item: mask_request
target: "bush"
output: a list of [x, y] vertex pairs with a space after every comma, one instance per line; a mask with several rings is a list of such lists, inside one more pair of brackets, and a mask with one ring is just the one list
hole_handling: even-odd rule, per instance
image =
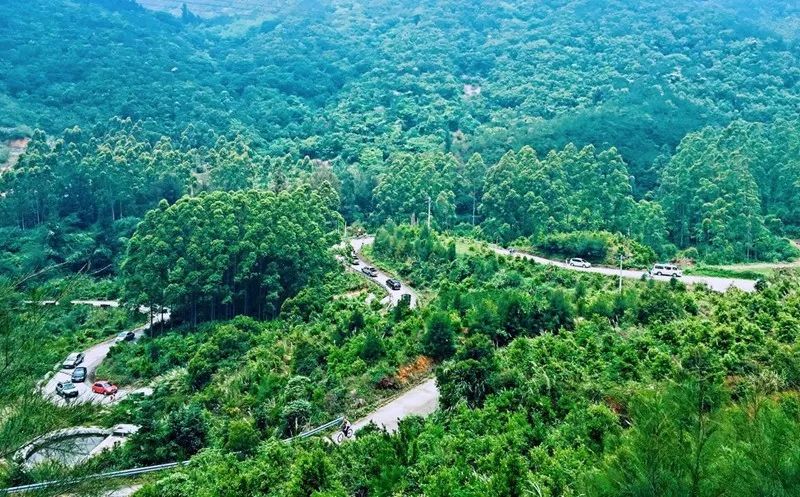
[[253, 452], [260, 441], [258, 432], [250, 421], [245, 419], [238, 419], [230, 422], [224, 435], [225, 440], [224, 445], [225, 450], [232, 452], [240, 452], [245, 454], [249, 454]]
[[572, 257], [579, 257], [596, 262], [604, 261], [610, 249], [612, 236], [604, 232], [582, 232], [558, 233], [548, 235], [535, 245], [538, 249], [548, 254], [567, 258]]
[[455, 351], [455, 336], [454, 325], [451, 318], [447, 312], [434, 312], [428, 320], [423, 341], [423, 349], [426, 354], [438, 361], [444, 360], [452, 356]]

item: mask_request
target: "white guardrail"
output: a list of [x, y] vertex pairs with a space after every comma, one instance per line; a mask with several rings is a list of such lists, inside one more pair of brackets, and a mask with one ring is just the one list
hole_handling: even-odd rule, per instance
[[[82, 477], [63, 480], [56, 480], [30, 484], [0, 489], [0, 496], [36, 491], [52, 487], [72, 485], [91, 480], [116, 478], [136, 476], [148, 473], [170, 469], [180, 466], [187, 465], [190, 461], [186, 461], [174, 462], [102, 473]], [[295, 440], [307, 438], [329, 429], [343, 422], [344, 417], [340, 417], [298, 435], [282, 441], [288, 443]]]

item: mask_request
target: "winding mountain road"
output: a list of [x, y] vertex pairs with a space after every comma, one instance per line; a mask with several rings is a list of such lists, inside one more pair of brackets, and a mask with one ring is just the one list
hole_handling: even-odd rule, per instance
[[[394, 398], [368, 415], [352, 423], [355, 432], [371, 423], [373, 423], [391, 432], [396, 431], [399, 420], [412, 415], [426, 416], [438, 408], [439, 392], [434, 379], [430, 379]], [[492, 251], [503, 256], [524, 258], [540, 264], [556, 266], [563, 269], [600, 274], [612, 277], [623, 277], [629, 279], [641, 279], [646, 273], [642, 271], [625, 270], [603, 267], [579, 268], [571, 266], [565, 263], [536, 256], [532, 254], [518, 252], [495, 246], [490, 246]], [[702, 284], [717, 292], [724, 292], [731, 288], [737, 288], [746, 292], [754, 292], [756, 281], [741, 279], [698, 276], [683, 276], [682, 281], [688, 284]], [[393, 291], [386, 286], [386, 279], [392, 277], [387, 273], [378, 269], [377, 281], [385, 287], [391, 298], [390, 304], [394, 306], [399, 302], [401, 294], [406, 293], [412, 295], [412, 308], [418, 304], [417, 292], [403, 281], [401, 290]], [[363, 258], [361, 251], [363, 247], [374, 243], [374, 237], [368, 236], [354, 239], [350, 242], [359, 260], [359, 265], [349, 265], [350, 268], [367, 278], [361, 271], [362, 267], [371, 265], [371, 262]], [[670, 281], [668, 277], [654, 276], [653, 279], [660, 281]]]
[[[352, 423], [354, 432], [372, 423], [391, 432], [396, 431], [399, 421], [404, 418], [412, 415], [425, 416], [433, 412], [438, 408], [439, 392], [435, 380], [431, 378], [424, 382], [402, 393], [384, 404], [366, 416]], [[364, 267], [372, 266], [371, 262], [363, 258], [361, 251], [363, 247], [374, 243], [374, 237], [369, 236], [353, 239], [350, 242], [359, 261], [359, 265], [352, 265], [345, 261], [349, 268], [366, 278], [375, 280], [385, 288], [389, 295], [389, 303], [392, 308], [399, 303], [403, 294], [409, 294], [411, 298], [410, 307], [415, 308], [419, 302], [417, 292], [405, 282], [401, 282], [402, 287], [398, 290], [391, 290], [386, 284], [386, 280], [393, 277], [376, 267], [379, 275], [375, 278], [371, 278], [360, 271]]]
[[[389, 304], [393, 307], [399, 303], [403, 294], [407, 294], [411, 296], [410, 307], [415, 308], [418, 303], [418, 293], [404, 282], [401, 282], [402, 287], [398, 290], [393, 290], [387, 286], [387, 282], [392, 276], [376, 267], [377, 273], [377, 277], [371, 279], [379, 283], [388, 292], [390, 300]], [[359, 261], [358, 265], [348, 265], [349, 268], [368, 278], [361, 270], [365, 267], [374, 267], [371, 262], [365, 259], [361, 251], [364, 246], [374, 244], [374, 236], [367, 236], [358, 238], [352, 239], [350, 243]], [[397, 277], [392, 279], [400, 281]]]
[[[110, 404], [121, 400], [132, 393], [150, 393], [151, 389], [147, 388], [133, 389], [120, 387], [116, 395], [109, 396], [93, 393], [90, 388], [95, 379], [95, 371], [105, 359], [112, 348], [117, 344], [115, 336], [91, 347], [83, 351], [85, 357], [80, 366], [87, 368], [87, 377], [84, 382], [74, 383], [79, 392], [78, 397], [66, 399], [58, 395], [55, 391], [58, 382], [71, 382], [72, 369], [59, 369], [44, 385], [41, 389], [43, 397], [57, 405], [70, 405], [90, 402], [100, 404]], [[139, 339], [151, 325], [147, 324], [133, 330], [134, 334], [134, 341]], [[162, 322], [162, 316], [164, 322], [169, 321], [169, 312], [153, 316], [153, 325]]]
[[[621, 271], [617, 268], [601, 267], [594, 266], [589, 268], [583, 268], [571, 266], [564, 262], [551, 260], [523, 252], [515, 251], [496, 246], [490, 246], [492, 251], [503, 256], [516, 257], [534, 261], [539, 264], [550, 265], [569, 270], [593, 273], [614, 277], [622, 277], [628, 279], [640, 279], [649, 273], [644, 271], [626, 270]], [[686, 276], [679, 278], [682, 282], [692, 285], [706, 285], [709, 289], [723, 293], [732, 287], [747, 292], [754, 292], [756, 281], [744, 279], [701, 276]], [[652, 276], [653, 280], [669, 282], [671, 278], [664, 276]]]

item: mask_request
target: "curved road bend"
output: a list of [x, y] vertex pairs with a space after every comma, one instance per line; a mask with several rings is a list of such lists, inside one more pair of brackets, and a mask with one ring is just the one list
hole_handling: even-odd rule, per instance
[[[438, 406], [439, 392], [434, 379], [428, 379], [423, 383], [394, 398], [370, 414], [354, 422], [353, 426], [356, 431], [372, 422], [390, 432], [396, 431], [399, 420], [411, 415], [427, 415], [435, 411]], [[735, 287], [747, 292], [755, 291], [755, 281], [742, 279], [692, 276], [684, 276], [681, 280], [689, 284], [703, 284], [715, 291], [724, 292], [729, 288]], [[493, 252], [506, 256], [515, 256], [534, 261], [540, 264], [552, 265], [566, 269], [602, 274], [617, 278], [621, 272], [617, 269], [601, 267], [583, 268], [572, 267], [565, 263], [551, 260], [525, 253], [511, 252], [503, 248], [492, 246]], [[350, 241], [359, 259], [359, 265], [350, 267], [361, 274], [361, 267], [369, 264], [360, 255], [361, 248], [374, 242], [374, 237], [363, 237]], [[412, 304], [417, 305], [417, 294], [403, 282], [403, 288], [397, 292], [389, 290], [391, 297], [391, 304], [396, 305], [402, 293], [412, 294]], [[622, 270], [622, 276], [631, 279], [640, 279], [646, 273], [642, 271]], [[383, 286], [389, 275], [379, 270], [378, 280]], [[669, 281], [668, 277], [654, 276], [654, 280]]]
[[355, 431], [373, 423], [391, 433], [396, 431], [400, 420], [411, 415], [426, 416], [432, 413], [438, 408], [439, 392], [435, 379], [431, 378], [396, 397], [366, 416], [352, 423]]
[[[548, 259], [522, 252], [512, 252], [507, 249], [495, 246], [490, 246], [491, 250], [500, 255], [523, 258], [540, 264], [557, 266], [564, 269], [601, 274], [618, 278], [620, 274], [626, 279], [640, 279], [647, 273], [643, 271], [631, 270], [622, 270], [606, 267], [581, 268], [570, 266], [563, 262]], [[700, 276], [692, 276], [686, 275], [679, 279], [687, 284], [702, 284], [717, 292], [724, 292], [730, 288], [734, 287], [746, 292], [755, 292], [755, 281], [743, 279]], [[653, 276], [653, 279], [660, 281], [670, 281], [671, 277], [661, 276]]]
[[[411, 415], [425, 416], [433, 412], [438, 408], [439, 392], [435, 380], [431, 378], [390, 400], [366, 416], [352, 423], [353, 429], [357, 431], [371, 423], [392, 432], [396, 431], [400, 420]], [[418, 302], [418, 296], [415, 290], [402, 281], [400, 290], [392, 290], [386, 286], [386, 280], [392, 277], [389, 274], [377, 268], [379, 275], [375, 278], [370, 278], [361, 272], [362, 268], [371, 265], [361, 254], [361, 248], [374, 242], [374, 237], [370, 236], [353, 239], [350, 242], [359, 261], [359, 265], [352, 265], [345, 261], [344, 262], [350, 269], [356, 271], [364, 277], [375, 280], [384, 287], [389, 294], [391, 307], [396, 306], [400, 301], [402, 294], [411, 294], [411, 308], [417, 307]]]
[[[50, 378], [41, 390], [43, 397], [58, 405], [69, 405], [78, 403], [93, 402], [99, 404], [108, 404], [119, 401], [131, 393], [146, 393], [151, 390], [147, 388], [135, 389], [119, 388], [118, 393], [113, 397], [96, 394], [91, 391], [91, 384], [95, 379], [93, 374], [107, 356], [111, 349], [115, 344], [116, 336], [84, 350], [84, 361], [79, 365], [87, 368], [87, 381], [75, 384], [79, 392], [78, 397], [73, 399], [65, 399], [55, 393], [56, 383], [71, 381], [72, 369], [60, 369]], [[133, 330], [135, 336], [134, 341], [139, 339], [151, 325], [147, 324]], [[153, 324], [161, 323], [162, 314], [156, 314], [153, 319]], [[169, 312], [164, 312], [163, 317], [165, 322], [169, 320]]]
[[[404, 282], [401, 282], [402, 287], [398, 290], [392, 290], [387, 286], [386, 281], [392, 277], [387, 273], [376, 267], [378, 273], [377, 277], [371, 279], [376, 281], [388, 292], [390, 299], [390, 306], [396, 306], [400, 301], [403, 294], [409, 294], [411, 297], [410, 308], [416, 308], [418, 301], [418, 296], [416, 291]], [[374, 241], [374, 236], [369, 236], [352, 239], [350, 242], [359, 261], [359, 265], [352, 265], [345, 261], [349, 268], [368, 278], [368, 277], [361, 272], [362, 268], [370, 266], [369, 261], [365, 260], [361, 253], [362, 248], [367, 245], [371, 245]], [[393, 278], [399, 281], [401, 281], [397, 278]]]

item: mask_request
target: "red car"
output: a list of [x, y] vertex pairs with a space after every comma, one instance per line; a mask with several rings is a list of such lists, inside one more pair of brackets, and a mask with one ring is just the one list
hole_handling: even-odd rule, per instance
[[105, 395], [111, 395], [117, 393], [118, 387], [107, 381], [97, 381], [92, 386], [92, 392], [95, 393]]

